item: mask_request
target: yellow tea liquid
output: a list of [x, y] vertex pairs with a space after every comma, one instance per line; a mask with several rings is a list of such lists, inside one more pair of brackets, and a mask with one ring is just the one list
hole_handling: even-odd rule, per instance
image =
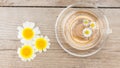
[[[75, 12], [71, 14], [70, 14], [66, 20], [63, 29], [64, 27], [64, 33], [67, 43], [71, 45], [72, 47], [80, 50], [84, 50], [92, 48], [94, 45], [92, 44], [96, 42], [94, 41], [97, 41], [100, 36], [100, 29], [99, 31], [100, 27], [99, 29], [100, 22], [97, 17], [98, 16], [96, 16], [90, 12], [88, 11], [79, 11]], [[92, 35], [88, 38], [84, 37], [82, 32], [84, 28], [85, 30], [86, 26], [83, 25], [83, 20], [89, 20], [90, 22], [94, 21], [92, 22], [96, 22], [96, 28], [94, 29], [92, 29]]]

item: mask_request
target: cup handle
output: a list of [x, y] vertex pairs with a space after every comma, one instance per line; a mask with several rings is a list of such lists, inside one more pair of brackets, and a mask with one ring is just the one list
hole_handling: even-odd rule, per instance
[[112, 29], [111, 29], [108, 21], [106, 16], [104, 14], [104, 17], [106, 21], [107, 25], [107, 30], [108, 28], [107, 33], [107, 34], [111, 34], [112, 33]]

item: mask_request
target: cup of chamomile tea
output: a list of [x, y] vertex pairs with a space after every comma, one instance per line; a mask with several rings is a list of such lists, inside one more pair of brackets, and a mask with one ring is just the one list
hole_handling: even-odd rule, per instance
[[103, 12], [93, 3], [92, 4], [90, 3], [79, 3], [81, 2], [70, 5], [63, 10], [59, 15], [56, 22], [55, 28], [55, 32], [57, 40], [60, 46], [68, 53], [75, 56], [82, 57], [86, 57], [92, 55], [96, 53], [104, 46], [106, 41], [107, 41], [109, 34], [113, 32], [112, 31], [109, 25], [108, 19], [107, 18]]

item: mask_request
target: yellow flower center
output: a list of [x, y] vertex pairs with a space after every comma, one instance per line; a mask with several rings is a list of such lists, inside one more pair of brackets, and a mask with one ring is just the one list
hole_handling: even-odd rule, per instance
[[95, 24], [93, 23], [89, 25], [93, 28], [94, 26], [95, 28]]
[[33, 38], [34, 37], [34, 33], [33, 29], [29, 28], [24, 28], [22, 34], [23, 38], [26, 38], [24, 39], [29, 40]]
[[88, 24], [90, 22], [88, 20], [84, 20], [84, 24]]
[[28, 59], [26, 58], [31, 58], [33, 54], [33, 48], [31, 46], [27, 45], [23, 46], [20, 50], [20, 54], [23, 58]]
[[43, 50], [47, 47], [47, 43], [46, 39], [42, 38], [38, 38], [37, 40], [36, 38], [35, 47], [39, 50]]
[[85, 34], [89, 35], [87, 34], [90, 34], [90, 32], [91, 31], [87, 30], [86, 29]]

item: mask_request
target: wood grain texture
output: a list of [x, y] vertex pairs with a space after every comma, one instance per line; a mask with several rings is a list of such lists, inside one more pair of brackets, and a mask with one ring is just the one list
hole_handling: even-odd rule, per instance
[[[59, 45], [56, 40], [54, 30], [55, 22], [58, 15], [63, 9], [64, 8], [23, 8], [11, 8], [3, 7], [5, 8], [0, 8], [0, 68], [120, 68], [120, 29], [120, 23], [119, 19], [120, 15], [120, 9], [101, 9], [106, 15], [108, 17], [109, 21], [112, 26], [113, 32], [110, 36], [106, 44], [100, 52], [92, 56], [85, 58], [80, 58], [72, 56], [66, 53]], [[16, 50], [17, 52], [17, 48], [21, 46], [21, 44], [17, 38], [17, 29], [16, 31], [17, 26], [22, 25], [23, 21], [24, 22], [27, 21], [35, 22], [37, 26], [39, 26], [41, 31], [43, 35], [48, 35], [51, 41], [51, 45], [52, 44], [49, 50], [45, 53], [37, 54], [37, 57], [31, 62], [22, 62], [18, 56]]]
[[0, 0], [0, 6], [65, 6], [78, 2], [86, 2], [90, 3], [97, 2], [97, 5], [100, 7], [120, 7], [120, 0]]

